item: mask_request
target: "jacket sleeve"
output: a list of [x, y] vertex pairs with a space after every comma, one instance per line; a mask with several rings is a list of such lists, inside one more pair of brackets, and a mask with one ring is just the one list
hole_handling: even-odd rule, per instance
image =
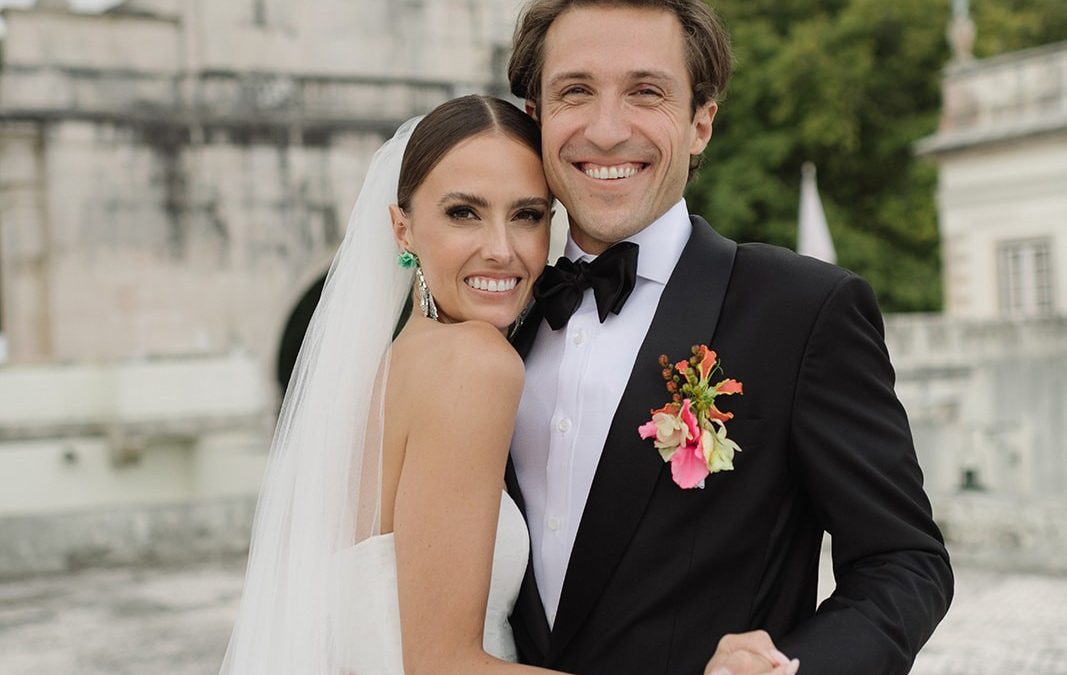
[[802, 674], [907, 674], [918, 652], [947, 611], [953, 592], [953, 579], [947, 552], [924, 490], [906, 415], [894, 392], [895, 375], [885, 346], [882, 319], [871, 287], [853, 273], [838, 282], [821, 307], [806, 346], [797, 381], [791, 426], [790, 461], [825, 530], [831, 534], [836, 590], [819, 607], [815, 615], [786, 635], [774, 636], [781, 651], [800, 660]]

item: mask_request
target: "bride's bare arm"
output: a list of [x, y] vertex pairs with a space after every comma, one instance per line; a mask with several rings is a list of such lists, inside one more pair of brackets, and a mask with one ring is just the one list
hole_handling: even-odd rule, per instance
[[417, 353], [418, 382], [412, 387], [403, 411], [392, 410], [387, 414], [404, 416], [407, 439], [393, 515], [404, 665], [407, 675], [446, 675], [546, 673], [551, 671], [506, 663], [483, 652], [482, 639], [505, 464], [523, 382], [523, 367], [520, 358], [491, 325], [472, 322], [435, 331], [440, 337]]

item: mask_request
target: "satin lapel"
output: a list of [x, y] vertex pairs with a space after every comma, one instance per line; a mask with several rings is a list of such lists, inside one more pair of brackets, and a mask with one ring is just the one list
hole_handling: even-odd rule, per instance
[[543, 317], [543, 313], [539, 304], [534, 302], [518, 331], [511, 341], [513, 346], [523, 359], [525, 360], [531, 349], [538, 332]]
[[[550, 630], [534, 577], [532, 560], [528, 560], [526, 571], [513, 612], [513, 626], [516, 642], [526, 662], [542, 663], [548, 651]], [[512, 340], [513, 345], [525, 361], [538, 332], [543, 316], [535, 302], [519, 330]], [[524, 516], [526, 515], [525, 503], [511, 456], [509, 455], [505, 472], [505, 483], [508, 492]]]
[[648, 420], [650, 411], [663, 405], [667, 396], [657, 358], [663, 353], [676, 360], [688, 355], [692, 345], [709, 342], [714, 333], [732, 269], [737, 244], [716, 234], [704, 220], [693, 216], [693, 232], [663, 292], [650, 327], [636, 357], [635, 364], [609, 430], [581, 520], [567, 570], [549, 650], [549, 664], [553, 663], [578, 631], [607, 584], [631, 540], [661, 473], [667, 467], [648, 441], [640, 440], [637, 427]]

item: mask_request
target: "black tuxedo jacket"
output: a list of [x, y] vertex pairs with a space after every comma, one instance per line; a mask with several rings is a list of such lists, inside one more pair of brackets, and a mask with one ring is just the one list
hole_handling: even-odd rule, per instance
[[[582, 675], [700, 675], [722, 635], [764, 628], [784, 654], [801, 659], [801, 673], [856, 675], [905, 673], [949, 606], [953, 581], [946, 551], [924, 491], [906, 416], [894, 393], [894, 374], [884, 345], [882, 320], [870, 286], [848, 271], [770, 245], [734, 243], [716, 234], [704, 220], [693, 217], [693, 232], [665, 289], [608, 434], [574, 544], [553, 631], [549, 629], [530, 565], [511, 621], [522, 661]], [[709, 475], [705, 489], [679, 489], [651, 442], [640, 439], [636, 430], [668, 399], [657, 360], [661, 353], [677, 361], [702, 342], [717, 352], [726, 376], [743, 381], [744, 394], [723, 400], [721, 407], [736, 414], [726, 428], [743, 450], [734, 459], [735, 471]], [[823, 531], [831, 533], [836, 591], [816, 609], [818, 562]], [[535, 307], [515, 345], [525, 357], [541, 320]], [[509, 461], [507, 487], [522, 509], [522, 494]]]

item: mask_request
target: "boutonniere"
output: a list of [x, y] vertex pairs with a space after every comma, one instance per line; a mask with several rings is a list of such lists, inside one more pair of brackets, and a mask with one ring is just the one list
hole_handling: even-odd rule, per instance
[[652, 419], [637, 429], [642, 439], [655, 438], [654, 444], [665, 462], [670, 462], [673, 480], [682, 488], [704, 487], [704, 480], [710, 473], [733, 470], [733, 455], [742, 449], [726, 435], [726, 422], [733, 418], [733, 413], [720, 411], [716, 406], [716, 396], [742, 394], [742, 383], [733, 379], [723, 379], [713, 385], [709, 382], [713, 375], [723, 371], [717, 362], [716, 353], [704, 345], [693, 346], [691, 358], [672, 365], [666, 355], [661, 355], [658, 360], [672, 400], [660, 409], [652, 411]]

